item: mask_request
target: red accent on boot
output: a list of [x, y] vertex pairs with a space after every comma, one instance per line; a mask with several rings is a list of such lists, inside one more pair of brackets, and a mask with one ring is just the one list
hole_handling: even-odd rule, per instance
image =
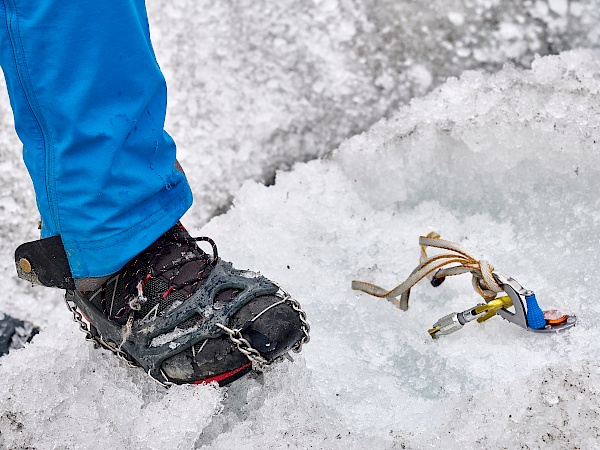
[[205, 379], [193, 382], [196, 384], [206, 384], [210, 383], [214, 381], [219, 382], [219, 383], [237, 374], [243, 370], [249, 368], [252, 363], [248, 361], [248, 363], [238, 368], [228, 372], [210, 377]]

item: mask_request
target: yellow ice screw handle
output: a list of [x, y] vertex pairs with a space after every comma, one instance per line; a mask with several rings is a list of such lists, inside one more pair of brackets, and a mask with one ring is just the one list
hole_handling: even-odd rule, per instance
[[495, 311], [503, 308], [507, 308], [513, 305], [512, 300], [507, 296], [502, 296], [476, 308], [475, 310], [476, 314], [480, 314], [487, 311], [487, 314], [477, 319], [477, 323], [481, 323], [496, 315]]

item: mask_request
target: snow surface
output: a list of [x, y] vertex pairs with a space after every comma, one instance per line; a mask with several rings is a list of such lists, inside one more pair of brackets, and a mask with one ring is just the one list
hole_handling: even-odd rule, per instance
[[[257, 379], [241, 379], [228, 388], [210, 386], [162, 388], [138, 370], [130, 369], [107, 352], [93, 349], [71, 320], [58, 292], [31, 287], [14, 276], [12, 253], [18, 243], [36, 237], [34, 196], [19, 158], [7, 100], [0, 102], [0, 265], [5, 283], [0, 309], [43, 327], [33, 344], [0, 359], [0, 447], [7, 448], [451, 448], [593, 448], [599, 446], [600, 377], [598, 335], [600, 306], [594, 284], [599, 266], [600, 178], [600, 53], [583, 49], [535, 59], [532, 54], [562, 36], [566, 45], [597, 44], [593, 2], [523, 2], [523, 28], [545, 25], [544, 39], [519, 40], [519, 16], [501, 1], [435, 2], [421, 12], [413, 2], [315, 2], [309, 5], [291, 1], [212, 5], [204, 15], [189, 13], [209, 3], [186, 1], [171, 7], [166, 1], [148, 5], [159, 28], [154, 41], [168, 79], [173, 76], [171, 124], [197, 199], [185, 223], [196, 234], [214, 237], [221, 255], [239, 268], [256, 269], [285, 286], [304, 306], [312, 327], [312, 339], [293, 363], [285, 362]], [[479, 301], [467, 277], [452, 279], [436, 290], [424, 283], [413, 290], [409, 312], [350, 289], [352, 278], [392, 287], [405, 278], [419, 261], [418, 236], [434, 230], [468, 248], [536, 292], [543, 309], [555, 306], [578, 314], [579, 325], [563, 335], [540, 336], [496, 318], [433, 342], [426, 331], [440, 316], [472, 306]], [[464, 42], [470, 53], [444, 47], [450, 24], [465, 31], [452, 42]], [[530, 70], [508, 65], [494, 73], [462, 70], [471, 67], [492, 70], [509, 58], [519, 65], [533, 61]], [[278, 173], [272, 186], [245, 179], [266, 179], [275, 167], [292, 168]], [[236, 192], [231, 209], [199, 228], [215, 212], [227, 207], [231, 192]], [[575, 22], [578, 34], [570, 36], [561, 25]], [[417, 82], [398, 83], [407, 73], [415, 74]], [[365, 132], [343, 140], [388, 114]], [[431, 90], [402, 107], [399, 103]]]
[[506, 61], [522, 67], [529, 67], [536, 53], [543, 55], [580, 47], [600, 48], [600, 2], [596, 0], [525, 0], [516, 2], [503, 0], [322, 0], [308, 1], [286, 0], [240, 0], [233, 2], [206, 0], [151, 0], [148, 5], [156, 54], [169, 84], [168, 130], [174, 135], [180, 151], [179, 156], [195, 189], [196, 204], [190, 215], [191, 222], [204, 223], [213, 214], [224, 210], [243, 181], [249, 178], [271, 183], [275, 169], [287, 169], [297, 161], [306, 161], [329, 153], [345, 139], [365, 130], [376, 121], [395, 112], [400, 104], [428, 92], [451, 76], [458, 76], [466, 69], [499, 70]]

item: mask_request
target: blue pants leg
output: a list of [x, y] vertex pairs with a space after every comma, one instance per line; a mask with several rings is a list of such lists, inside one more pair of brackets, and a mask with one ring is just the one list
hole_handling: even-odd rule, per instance
[[74, 278], [99, 277], [114, 273], [174, 224], [191, 205], [192, 197], [185, 176], [175, 168], [175, 144], [164, 128], [166, 105], [166, 85], [151, 46], [144, 0], [0, 0], [0, 62], [6, 79], [17, 132], [23, 144], [24, 159], [34, 185], [38, 207], [42, 218], [42, 237], [61, 235]]

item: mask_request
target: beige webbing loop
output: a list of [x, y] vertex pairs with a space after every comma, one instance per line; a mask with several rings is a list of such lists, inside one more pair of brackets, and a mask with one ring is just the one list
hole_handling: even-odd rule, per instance
[[[380, 298], [385, 298], [403, 310], [408, 309], [408, 302], [411, 288], [425, 277], [441, 279], [450, 276], [454, 276], [469, 272], [473, 275], [472, 282], [474, 290], [487, 301], [496, 297], [497, 293], [502, 292], [502, 288], [496, 281], [492, 274], [494, 269], [486, 260], [479, 261], [468, 253], [463, 247], [452, 242], [441, 239], [438, 233], [432, 232], [425, 236], [420, 236], [419, 243], [421, 249], [420, 262], [406, 280], [391, 290], [387, 290], [371, 283], [356, 280], [352, 282], [352, 289], [361, 291]], [[427, 247], [431, 247], [445, 250], [449, 252], [428, 257], [427, 252]]]

